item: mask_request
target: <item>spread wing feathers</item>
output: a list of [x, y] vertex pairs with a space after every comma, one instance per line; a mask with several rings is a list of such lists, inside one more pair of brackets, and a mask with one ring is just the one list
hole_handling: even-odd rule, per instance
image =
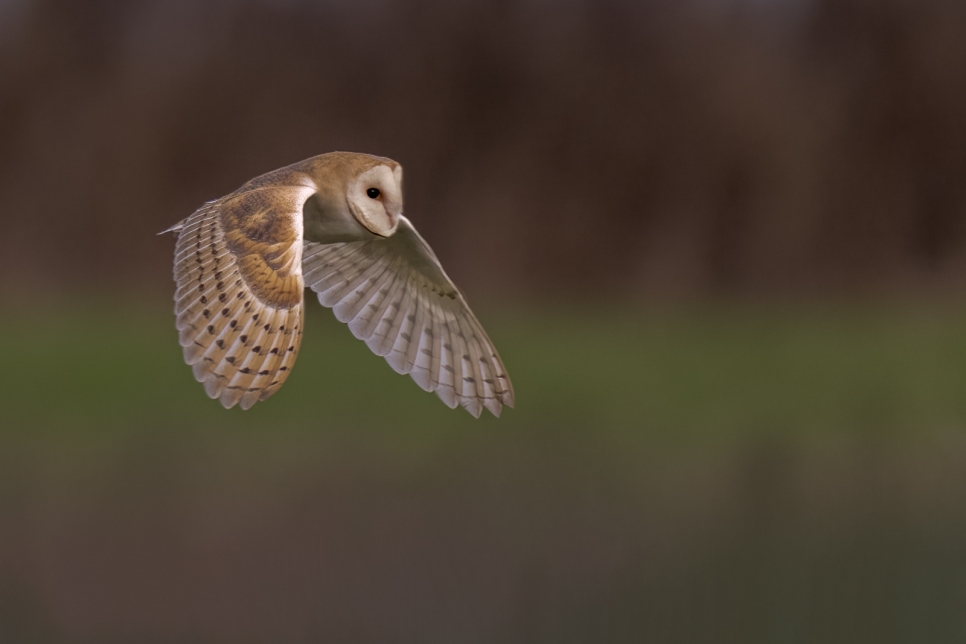
[[301, 277], [301, 222], [298, 216], [297, 229], [285, 225], [286, 198], [262, 194], [235, 194], [207, 204], [173, 229], [178, 233], [175, 257], [174, 275], [177, 286], [175, 301], [176, 324], [185, 359], [211, 398], [216, 398], [228, 409], [239, 403], [244, 410], [269, 397], [279, 389], [291, 371], [300, 345], [303, 325], [303, 283]]
[[384, 357], [397, 372], [410, 375], [424, 390], [433, 391], [451, 408], [461, 405], [477, 418], [485, 407], [498, 417], [504, 405], [514, 407], [514, 392], [504, 366], [493, 345], [461, 294], [442, 269], [434, 253], [405, 217], [400, 217], [399, 227], [392, 237], [324, 245], [306, 241], [303, 257], [303, 273], [306, 284], [316, 291], [320, 302], [331, 309], [339, 321], [347, 323], [353, 334], [366, 342], [373, 352]]

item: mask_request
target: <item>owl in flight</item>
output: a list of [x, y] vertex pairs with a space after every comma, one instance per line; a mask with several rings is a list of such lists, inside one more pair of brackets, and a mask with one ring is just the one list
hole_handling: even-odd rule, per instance
[[177, 233], [174, 268], [177, 327], [184, 357], [211, 398], [217, 398], [226, 409], [238, 404], [245, 409], [277, 392], [288, 376], [297, 357], [304, 325], [304, 287], [316, 291], [319, 301], [399, 373], [410, 375], [424, 390], [433, 391], [451, 408], [461, 405], [477, 418], [485, 407], [498, 417], [504, 405], [514, 407], [513, 388], [500, 357], [459, 290], [447, 276], [433, 251], [402, 213], [402, 166], [391, 159], [356, 153], [336, 152], [317, 156], [255, 178], [231, 194], [207, 204], [165, 232]]

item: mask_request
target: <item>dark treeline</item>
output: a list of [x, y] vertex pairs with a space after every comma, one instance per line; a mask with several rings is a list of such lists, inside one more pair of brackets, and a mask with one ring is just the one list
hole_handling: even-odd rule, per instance
[[391, 156], [406, 165], [407, 212], [428, 237], [455, 278], [476, 292], [549, 295], [661, 296], [920, 291], [951, 293], [966, 278], [966, 4], [955, 0], [820, 0], [810, 3], [584, 1], [378, 0], [347, 2], [33, 0], [7, 16], [0, 32], [0, 274], [6, 290], [106, 288], [168, 293], [171, 242], [153, 234], [259, 173], [325, 151], [345, 148]]

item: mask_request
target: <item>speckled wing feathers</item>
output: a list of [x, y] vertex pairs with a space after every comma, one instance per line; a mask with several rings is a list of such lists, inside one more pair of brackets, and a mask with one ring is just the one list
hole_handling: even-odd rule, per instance
[[355, 336], [364, 340], [373, 352], [384, 357], [397, 372], [410, 375], [423, 389], [435, 392], [451, 408], [461, 405], [478, 418], [484, 406], [499, 417], [504, 405], [512, 407], [514, 403], [513, 389], [501, 360], [491, 342], [459, 292], [443, 271], [431, 249], [403, 216], [398, 229], [392, 237], [324, 245], [306, 241], [303, 259], [303, 273], [306, 284], [316, 291], [322, 305], [332, 308], [337, 319], [346, 322]]
[[[237, 405], [245, 409], [269, 397], [283, 385], [298, 355], [303, 328], [305, 284], [315, 290], [321, 303], [399, 373], [410, 375], [424, 390], [433, 391], [451, 408], [461, 405], [477, 418], [485, 407], [498, 417], [504, 406], [514, 406], [514, 391], [501, 360], [483, 329], [425, 241], [397, 210], [398, 228], [387, 238], [370, 233], [350, 212], [346, 182], [378, 164], [390, 166], [398, 193], [399, 165], [388, 159], [350, 153], [330, 153], [257, 177], [232, 194], [205, 205], [170, 230], [178, 234], [174, 262], [176, 322], [184, 357], [209, 396], [228, 408]], [[318, 195], [309, 214], [304, 208], [311, 195]], [[319, 241], [304, 241], [307, 224], [309, 237]]]
[[175, 311], [184, 358], [211, 398], [217, 398], [227, 409], [238, 404], [245, 410], [259, 400], [265, 400], [281, 387], [294, 365], [301, 339], [303, 322], [303, 283], [301, 275], [301, 209], [305, 188], [282, 186], [276, 189], [243, 190], [205, 205], [174, 229], [178, 232], [174, 273], [177, 284]]

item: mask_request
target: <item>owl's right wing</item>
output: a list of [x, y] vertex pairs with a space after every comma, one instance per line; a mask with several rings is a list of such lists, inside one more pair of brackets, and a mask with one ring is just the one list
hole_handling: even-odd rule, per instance
[[405, 217], [401, 216], [397, 231], [390, 237], [372, 237], [364, 241], [324, 244], [306, 241], [303, 252], [302, 272], [306, 285], [317, 291], [320, 303], [331, 308], [339, 321], [347, 323], [353, 334], [366, 342], [373, 352], [384, 357], [397, 372], [410, 375], [425, 391], [434, 391], [451, 408], [461, 405], [478, 418], [484, 406], [498, 417], [504, 405], [514, 407], [514, 392], [504, 366], [495, 348], [460, 292], [446, 274], [432, 250]]

